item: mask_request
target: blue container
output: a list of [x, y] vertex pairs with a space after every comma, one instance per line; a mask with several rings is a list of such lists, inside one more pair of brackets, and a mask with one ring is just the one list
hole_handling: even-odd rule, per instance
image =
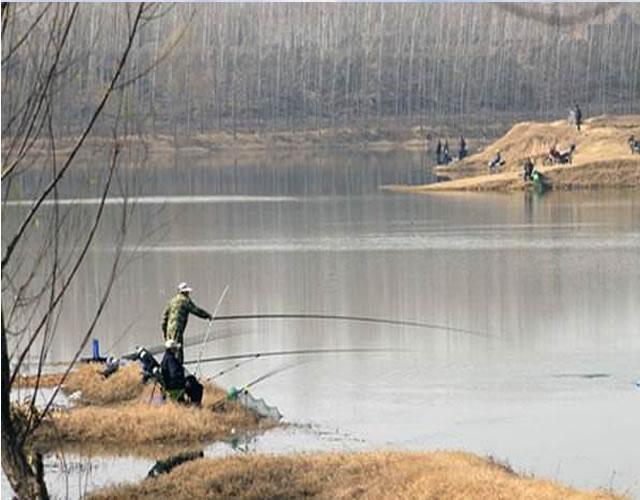
[[94, 360], [98, 360], [100, 358], [99, 349], [99, 340], [97, 339], [93, 339], [92, 343], [93, 351], [93, 358]]

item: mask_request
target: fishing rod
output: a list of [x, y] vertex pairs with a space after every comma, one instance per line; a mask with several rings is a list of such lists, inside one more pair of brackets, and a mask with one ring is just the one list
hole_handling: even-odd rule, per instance
[[[415, 321], [389, 319], [360, 316], [321, 314], [319, 313], [258, 313], [256, 314], [240, 314], [220, 316], [216, 316], [213, 321], [236, 321], [262, 319], [269, 319], [326, 320], [346, 321], [412, 327], [447, 331], [477, 336], [487, 338], [493, 338], [495, 337], [483, 332], [460, 328]], [[201, 334], [196, 336], [193, 336], [183, 342], [184, 347], [189, 347], [201, 343], [207, 334]], [[145, 349], [152, 354], [158, 354], [164, 350], [164, 343]], [[135, 359], [136, 353], [132, 353], [121, 356], [125, 359]], [[217, 336], [218, 340], [234, 336], [231, 332], [228, 336]]]
[[203, 352], [206, 346], [208, 341], [209, 335], [212, 329], [213, 322], [215, 319], [219, 308], [230, 286], [227, 284], [224, 289], [218, 301], [211, 318], [208, 323], [207, 329], [204, 341], [198, 355], [198, 359], [195, 371], [195, 375], [197, 376], [199, 372], [200, 366], [200, 361], [202, 357]]
[[[183, 340], [183, 347], [191, 347], [202, 343], [205, 337], [207, 332], [195, 335]], [[216, 336], [216, 340], [221, 340], [229, 338], [235, 338], [252, 333], [249, 331], [244, 331], [240, 332], [234, 331], [228, 331], [230, 332], [220, 335], [220, 334]], [[151, 354], [157, 354], [162, 353], [165, 349], [164, 343], [155, 345], [149, 348], [144, 349]], [[132, 360], [136, 359], [136, 351], [120, 356], [124, 359]]]
[[282, 365], [262, 375], [239, 388], [232, 388], [227, 396], [221, 398], [212, 404], [212, 408], [214, 411], [222, 408], [225, 402], [228, 400], [236, 398], [238, 394], [241, 394], [257, 384], [269, 378], [289, 369], [299, 366], [308, 362], [309, 361], [302, 361], [298, 360], [293, 362]]
[[[245, 353], [205, 358], [200, 361], [203, 363], [215, 362], [242, 359], [254, 359], [260, 357], [289, 356], [294, 355], [321, 354], [357, 353], [381, 353], [402, 352], [407, 353], [413, 351], [402, 349], [363, 348], [346, 348], [342, 349], [308, 349], [281, 351], [273, 351], [263, 352]], [[195, 361], [186, 361], [182, 364], [186, 365], [195, 363]]]
[[405, 326], [448, 331], [473, 335], [484, 337], [492, 337], [485, 333], [472, 330], [416, 321], [400, 320], [360, 316], [342, 315], [334, 315], [315, 313], [259, 313], [257, 314], [242, 314], [222, 316], [217, 316], [216, 321], [229, 321], [240, 320], [263, 319], [294, 319], [329, 320], [349, 321], [400, 326]]

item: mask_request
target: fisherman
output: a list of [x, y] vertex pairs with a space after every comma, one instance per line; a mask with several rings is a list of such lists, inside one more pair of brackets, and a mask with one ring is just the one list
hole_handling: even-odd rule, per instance
[[504, 165], [505, 161], [501, 158], [501, 152], [498, 150], [496, 153], [496, 155], [493, 160], [492, 159], [489, 165], [490, 172], [493, 172], [497, 170], [499, 166], [500, 166]]
[[442, 161], [442, 144], [439, 138], [436, 148], [436, 161], [437, 165], [441, 165]]
[[463, 136], [460, 136], [459, 151], [458, 159], [461, 160], [468, 155], [468, 151], [466, 146], [466, 142]]
[[205, 310], [199, 307], [191, 300], [190, 295], [192, 288], [186, 283], [183, 282], [178, 285], [178, 293], [168, 303], [163, 315], [162, 326], [162, 330], [165, 341], [171, 339], [176, 341], [179, 345], [177, 356], [181, 364], [184, 360], [183, 337], [187, 325], [189, 313], [194, 314], [199, 317], [211, 321], [213, 318], [211, 314]]
[[578, 131], [580, 131], [582, 122], [582, 112], [578, 104], [576, 102], [574, 110], [574, 117], [576, 126]]
[[526, 181], [524, 182], [533, 180], [532, 176], [534, 168], [534, 163], [530, 157], [523, 163], [524, 181]]
[[634, 135], [631, 135], [628, 140], [628, 143], [630, 147], [631, 154], [640, 154], [640, 140], [635, 139]]

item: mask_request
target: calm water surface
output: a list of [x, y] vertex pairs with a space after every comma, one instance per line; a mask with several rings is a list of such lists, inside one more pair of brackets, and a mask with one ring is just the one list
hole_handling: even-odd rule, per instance
[[[329, 354], [297, 358], [310, 361], [272, 377], [254, 388], [254, 394], [277, 406], [295, 428], [248, 440], [245, 447], [251, 451], [390, 449], [430, 450], [462, 449], [508, 461], [516, 470], [587, 488], [609, 487], [640, 497], [640, 448], [636, 445], [640, 415], [640, 290], [640, 192], [552, 193], [542, 197], [523, 194], [396, 195], [377, 191], [375, 185], [396, 181], [428, 181], [431, 177], [418, 157], [367, 154], [356, 157], [336, 155], [288, 170], [230, 167], [213, 172], [185, 165], [163, 172], [142, 188], [125, 247], [127, 264], [96, 333], [104, 349], [121, 354], [136, 345], [159, 344], [161, 311], [180, 280], [193, 285], [195, 302], [212, 310], [225, 284], [230, 287], [219, 314], [271, 312], [343, 314], [412, 320], [487, 333], [485, 337], [447, 331], [341, 322], [280, 320], [217, 324], [203, 356], [287, 349], [364, 347], [402, 349], [408, 351], [370, 354]], [[114, 254], [112, 225], [106, 223], [72, 294], [76, 303], [61, 320], [62, 336], [52, 350], [53, 359], [66, 359], [97, 301]], [[142, 477], [150, 465], [144, 460], [96, 459], [96, 484]], [[290, 360], [272, 358], [253, 361], [219, 379], [223, 385], [240, 385]], [[81, 221], [96, 209], [81, 178], [73, 188], [85, 201], [69, 207]], [[3, 224], [11, 225], [25, 207], [9, 204], [3, 211]], [[186, 336], [204, 333], [205, 324], [192, 318]], [[50, 477], [60, 495], [64, 494], [63, 482], [53, 464]], [[228, 445], [213, 445], [206, 454], [237, 453]], [[205, 364], [204, 373], [214, 373], [234, 362]], [[122, 206], [115, 201], [108, 205], [108, 217], [114, 220]], [[187, 358], [196, 359], [201, 348], [187, 348]], [[91, 470], [78, 466], [76, 482]], [[366, 176], [367, 169], [375, 173], [376, 184]]]

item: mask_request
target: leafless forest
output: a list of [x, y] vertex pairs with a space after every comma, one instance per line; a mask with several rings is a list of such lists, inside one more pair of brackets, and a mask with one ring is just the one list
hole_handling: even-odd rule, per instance
[[[468, 4], [221, 4], [217, 5], [162, 5], [153, 12], [157, 20], [142, 25], [126, 71], [128, 77], [141, 76], [127, 90], [126, 112], [136, 132], [187, 134], [197, 131], [290, 129], [374, 125], [384, 119], [403, 124], [433, 121], [452, 115], [509, 113], [538, 117], [561, 115], [576, 101], [592, 112], [637, 112], [640, 93], [640, 8], [636, 3], [599, 9], [587, 15], [579, 4], [538, 5], [520, 13], [517, 6]], [[79, 7], [61, 60], [81, 71], [68, 71], [69, 77], [57, 80], [56, 114], [64, 134], [74, 134], [87, 119], [86, 114], [107, 82], [126, 32], [125, 10], [116, 5], [84, 4]], [[18, 50], [3, 68], [3, 134], [20, 133], [4, 120], [20, 107], [34, 82], [31, 76], [51, 48], [52, 25], [63, 26], [72, 6], [22, 5], [2, 29], [8, 31], [7, 43]], [[37, 31], [23, 46], [19, 42], [29, 28]]]

